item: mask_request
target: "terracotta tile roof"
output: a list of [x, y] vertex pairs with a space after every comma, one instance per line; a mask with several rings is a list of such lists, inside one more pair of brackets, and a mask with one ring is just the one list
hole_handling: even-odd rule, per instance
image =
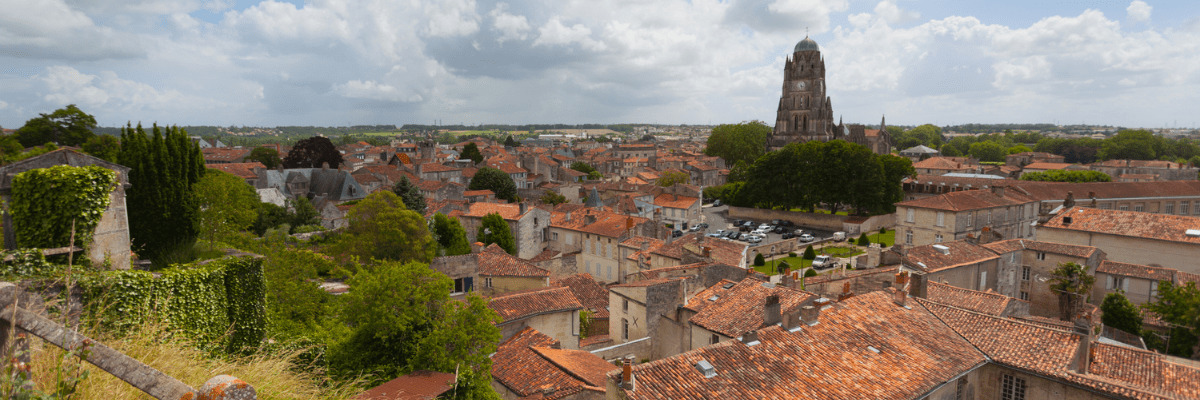
[[585, 383], [562, 370], [536, 352], [533, 348], [547, 348], [559, 344], [556, 340], [532, 328], [527, 327], [498, 346], [496, 353], [492, 355], [492, 375], [494, 379], [520, 396], [551, 395], [561, 392], [577, 392]]
[[1100, 250], [1095, 247], [1064, 244], [1024, 239], [1012, 239], [984, 244], [982, 246], [1001, 254], [1023, 249], [1027, 249], [1039, 252], [1058, 254], [1081, 258], [1088, 258]]
[[1020, 300], [993, 292], [978, 291], [960, 288], [936, 282], [927, 282], [927, 297], [930, 301], [953, 306], [995, 316], [1003, 316], [1010, 303], [1015, 302], [1020, 302]]
[[482, 276], [534, 277], [547, 277], [551, 274], [547, 270], [540, 268], [525, 260], [510, 255], [496, 244], [491, 244], [477, 255], [478, 273]]
[[1089, 201], [1089, 193], [1095, 195], [1097, 199], [1134, 198], [1161, 197], [1193, 197], [1200, 193], [1200, 181], [1192, 180], [1188, 181], [1138, 182], [1100, 182], [1078, 183], [1021, 182], [1013, 184], [1040, 201], [1060, 201], [1066, 198], [1068, 193], [1073, 193], [1077, 202]]
[[579, 347], [587, 347], [601, 344], [612, 340], [610, 335], [592, 335], [580, 340]]
[[585, 273], [581, 273], [560, 278], [551, 282], [551, 286], [556, 287], [565, 287], [569, 288], [578, 301], [586, 308], [593, 312], [593, 318], [609, 318], [609, 298], [608, 289], [603, 285], [596, 281], [590, 274]]
[[[746, 332], [758, 329], [764, 325], [764, 306], [768, 296], [778, 296], [781, 313], [795, 313], [803, 303], [816, 298], [815, 294], [779, 285], [772, 284], [747, 277], [727, 290], [723, 289], [724, 285], [731, 282], [725, 280], [691, 298], [688, 302], [689, 306], [699, 303], [712, 303], [699, 306], [698, 313], [690, 318], [691, 323], [727, 337], [738, 337]], [[709, 289], [724, 291], [719, 294], [709, 294]], [[710, 300], [715, 296], [716, 300]]]
[[423, 164], [420, 164], [419, 169], [422, 173], [432, 173], [443, 172], [456, 171], [460, 169], [447, 166], [438, 163], [428, 162]]
[[[978, 263], [999, 258], [997, 254], [985, 247], [962, 241], [954, 241], [914, 247], [908, 250], [906, 255], [902, 259], [904, 265], [915, 268], [922, 269], [926, 272], [934, 272], [963, 265]], [[933, 246], [943, 246], [948, 248], [948, 255]]]
[[1170, 169], [1180, 169], [1186, 166], [1185, 165], [1169, 161], [1153, 160], [1122, 160], [1116, 159], [1114, 160], [1108, 160], [1091, 164], [1093, 166], [1118, 167], [1144, 167]]
[[1167, 281], [1174, 282], [1177, 271], [1173, 269], [1134, 264], [1106, 260], [1102, 262], [1095, 272], [1101, 272], [1113, 275], [1119, 275], [1139, 278], [1157, 281]]
[[606, 373], [620, 368], [587, 351], [559, 349], [544, 347], [534, 347], [533, 350], [560, 369], [575, 378], [595, 387], [606, 387]]
[[240, 161], [247, 157], [251, 151], [251, 149], [243, 148], [221, 148], [212, 147], [201, 149], [205, 162], [212, 161]]
[[528, 291], [511, 293], [492, 298], [488, 306], [498, 313], [504, 320], [501, 324], [512, 321], [541, 314], [583, 309], [582, 305], [575, 297], [569, 288], [563, 287], [556, 288], [545, 288]]
[[956, 170], [973, 169], [973, 166], [951, 158], [945, 157], [933, 157], [913, 163], [914, 169]]
[[687, 209], [695, 205], [699, 202], [699, 198], [684, 196], [679, 196], [664, 193], [659, 195], [654, 198], [654, 204], [663, 207], [681, 209]]
[[674, 277], [669, 278], [663, 278], [649, 279], [632, 282], [623, 283], [623, 284], [612, 285], [608, 288], [625, 288], [648, 287], [683, 279], [685, 278]]
[[652, 279], [668, 277], [672, 276], [671, 272], [681, 272], [693, 269], [699, 269], [703, 267], [713, 265], [713, 263], [701, 262], [671, 266], [651, 269], [639, 272], [643, 279]]
[[1029, 315], [1024, 315], [1022, 316], [1012, 316], [1011, 318], [1027, 323], [1043, 327], [1044, 328], [1057, 330], [1067, 332], [1073, 332], [1073, 324], [1067, 321], [1063, 321], [1056, 318], [1052, 318]]
[[697, 231], [696, 233], [687, 234], [661, 246], [657, 249], [650, 252], [653, 254], [658, 255], [673, 259], [682, 260], [683, 246], [688, 243], [697, 243], [705, 237]]
[[554, 258], [558, 256], [561, 252], [556, 251], [549, 249], [547, 249], [527, 260], [535, 263], [549, 260]]
[[[1118, 236], [1155, 239], [1174, 242], [1200, 244], [1200, 236], [1187, 236], [1186, 231], [1190, 229], [1200, 229], [1200, 218], [1185, 216], [1147, 213], [1131, 211], [1092, 209], [1084, 207], [1075, 207], [1062, 211], [1043, 224], [1041, 228], [1048, 228], [1100, 233]], [[1071, 223], [1066, 224], [1063, 219], [1067, 216], [1071, 217]]]
[[487, 215], [493, 213], [498, 213], [503, 218], [507, 220], [514, 220], [520, 217], [520, 208], [519, 204], [507, 203], [476, 202], [470, 204], [468, 209], [465, 213], [466, 216], [482, 218]]
[[243, 163], [206, 164], [207, 168], [220, 170], [224, 172], [229, 173], [244, 179], [255, 179], [257, 176], [254, 171], [255, 168], [266, 168], [262, 163], [255, 161], [257, 162]]
[[975, 188], [982, 188], [994, 186], [1010, 186], [1014, 185], [1031, 186], [1042, 186], [1052, 184], [1051, 182], [1029, 181], [1020, 181], [1012, 179], [999, 179], [977, 178], [964, 177], [940, 175], [919, 175], [914, 178], [906, 178], [902, 181], [907, 184], [934, 185], [945, 185], [946, 187]]
[[1036, 202], [1036, 199], [1023, 194], [1016, 190], [1005, 190], [1003, 196], [997, 195], [991, 190], [967, 190], [947, 193], [940, 195], [904, 201], [895, 205], [899, 206], [951, 211], [965, 211], [1019, 205]]
[[[890, 293], [881, 291], [854, 297], [823, 311], [816, 326], [804, 326], [797, 332], [789, 332], [776, 327], [769, 327], [758, 331], [760, 344], [752, 346], [736, 341], [729, 341], [632, 367], [636, 384], [635, 390], [623, 392], [630, 399], [906, 399], [919, 398], [948, 381], [986, 362], [982, 354], [932, 315], [920, 307], [904, 308], [891, 304]], [[714, 366], [714, 375], [706, 378], [695, 365], [702, 360]]]
[[446, 182], [435, 180], [421, 180], [414, 185], [419, 189], [426, 191], [436, 191], [450, 184], [450, 182]]
[[494, 195], [493, 191], [485, 189], [481, 190], [468, 190], [463, 192], [463, 196], [468, 196], [466, 197], [475, 196], [483, 196]]
[[396, 378], [361, 393], [353, 398], [359, 400], [428, 400], [433, 399], [452, 389], [456, 376], [452, 373], [448, 373], [425, 371], [416, 371]]
[[1024, 166], [1025, 170], [1033, 169], [1046, 170], [1058, 170], [1073, 166], [1076, 164], [1065, 163], [1039, 162], [1035, 162]]

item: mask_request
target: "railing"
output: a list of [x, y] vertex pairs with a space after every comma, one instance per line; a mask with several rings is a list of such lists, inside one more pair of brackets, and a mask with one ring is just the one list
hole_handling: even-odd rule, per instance
[[21, 302], [29, 303], [29, 296], [19, 287], [9, 282], [0, 282], [0, 354], [10, 354], [10, 346], [27, 346], [28, 341], [16, 341], [14, 335], [18, 330], [29, 333], [65, 350], [77, 349], [86, 344], [88, 351], [84, 360], [153, 397], [162, 400], [247, 400], [257, 399], [256, 392], [252, 386], [231, 376], [221, 375], [210, 379], [199, 391], [166, 374], [39, 314], [22, 307]]

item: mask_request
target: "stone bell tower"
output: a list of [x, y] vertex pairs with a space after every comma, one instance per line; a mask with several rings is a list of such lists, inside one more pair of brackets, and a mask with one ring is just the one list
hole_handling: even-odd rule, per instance
[[795, 46], [793, 55], [786, 61], [782, 91], [773, 132], [768, 139], [768, 150], [779, 149], [790, 143], [814, 140], [826, 141], [834, 139], [835, 126], [830, 99], [826, 94], [825, 77], [825, 66], [818, 44], [810, 38], [806, 37]]

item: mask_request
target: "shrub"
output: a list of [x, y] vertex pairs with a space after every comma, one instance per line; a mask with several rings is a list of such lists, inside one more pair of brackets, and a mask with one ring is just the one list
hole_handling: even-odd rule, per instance
[[815, 251], [811, 245], [809, 245], [805, 250], [803, 255], [803, 259], [811, 260], [815, 259], [816, 255]]
[[886, 234], [886, 227], [881, 227], [879, 230], [879, 234]]
[[818, 274], [815, 270], [810, 268], [805, 272], [804, 276], [807, 277], [817, 276]]
[[797, 257], [797, 254], [794, 252], [790, 252], [788, 253], [789, 257]]
[[871, 243], [869, 239], [866, 235], [865, 233], [862, 233], [858, 239], [857, 244], [861, 246], [869, 246]]
[[765, 259], [761, 253], [755, 256], [754, 262], [754, 266], [761, 266], [765, 265]]

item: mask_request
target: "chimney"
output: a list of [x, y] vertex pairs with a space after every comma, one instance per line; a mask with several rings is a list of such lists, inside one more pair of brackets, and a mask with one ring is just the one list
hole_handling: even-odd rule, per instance
[[484, 244], [481, 242], [475, 242], [471, 244], [471, 253], [474, 254], [480, 253], [484, 247]]
[[909, 293], [916, 298], [927, 298], [927, 280], [925, 274], [912, 273], [910, 276], [911, 280]]
[[778, 294], [772, 294], [766, 298], [766, 301], [764, 307], [764, 321], [763, 326], [774, 325], [780, 323], [782, 319], [779, 298]]
[[322, 166], [321, 167], [323, 171], [328, 170], [329, 168], [329, 163], [327, 162], [322, 162]]
[[633, 391], [635, 390], [635, 383], [632, 371], [633, 356], [626, 356], [623, 360], [621, 387], [626, 390]]
[[595, 215], [589, 214], [585, 216], [586, 223], [588, 224], [592, 224], [596, 222], [596, 218]]
[[990, 188], [992, 189], [992, 193], [997, 196], [1002, 197], [1005, 195], [1005, 186], [1000, 186], [994, 185]]
[[702, 251], [701, 256], [707, 258], [711, 258], [711, 248], [707, 246], [703, 246], [701, 247]]
[[1094, 354], [1094, 350], [1092, 343], [1096, 339], [1093, 333], [1092, 322], [1088, 313], [1077, 317], [1074, 322], [1074, 333], [1079, 336], [1079, 343], [1072, 361], [1072, 369], [1077, 373], [1087, 373]]
[[854, 296], [851, 291], [851, 287], [850, 282], [846, 281], [848, 282], [844, 282], [842, 292], [838, 296], [838, 302], [841, 302]]
[[756, 330], [752, 330], [744, 333], [741, 338], [741, 342], [749, 346], [753, 346], [759, 344], [759, 338], [758, 334]]
[[519, 202], [519, 216], [523, 216], [527, 211], [528, 210], [527, 205], [525, 202], [521, 202], [520, 204]]
[[905, 271], [897, 274], [895, 282], [896, 284], [896, 289], [894, 293], [894, 303], [902, 307], [906, 307], [906, 300], [908, 292], [907, 284], [909, 280], [909, 273]]
[[819, 324], [819, 319], [820, 309], [814, 301], [814, 305], [803, 306], [800, 311], [799, 315], [800, 321], [809, 326], [813, 326]]

